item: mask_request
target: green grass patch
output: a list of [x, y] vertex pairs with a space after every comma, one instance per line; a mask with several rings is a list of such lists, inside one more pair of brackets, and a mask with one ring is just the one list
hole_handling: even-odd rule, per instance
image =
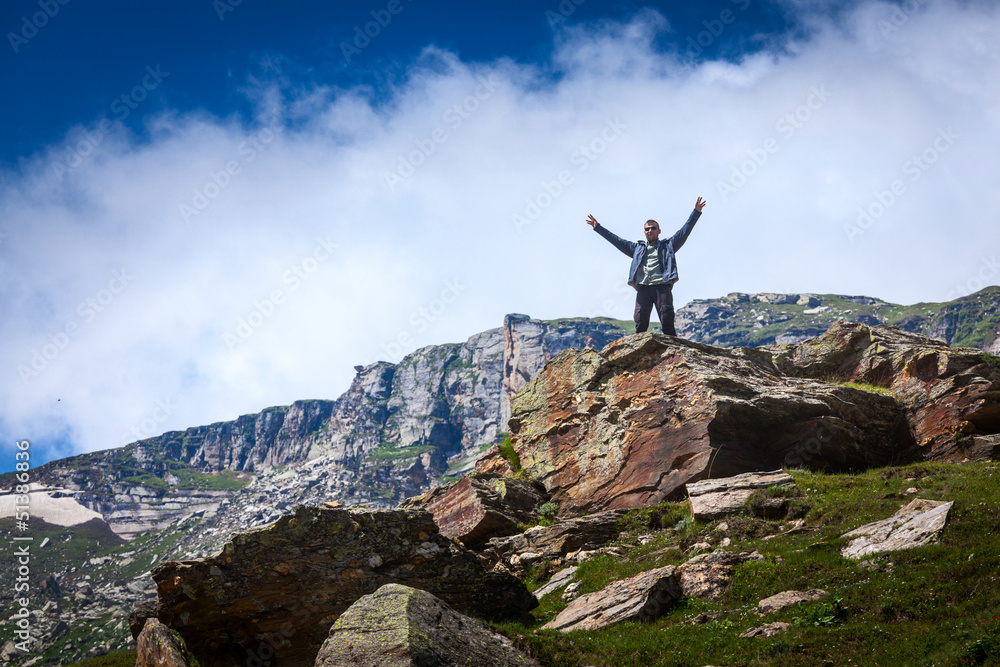
[[[776, 488], [763, 490], [760, 496], [804, 503], [805, 530], [787, 534], [790, 518], [768, 519], [748, 512], [709, 522], [691, 520], [682, 501], [631, 511], [623, 521], [624, 534], [616, 544], [626, 556], [598, 556], [579, 565], [576, 577], [581, 594], [601, 589], [609, 583], [662, 565], [679, 564], [691, 557], [684, 550], [699, 540], [718, 543], [725, 522], [730, 551], [759, 551], [766, 560], [745, 562], [735, 568], [732, 583], [717, 601], [687, 600], [653, 622], [623, 624], [595, 631], [564, 633], [540, 630], [540, 625], [555, 617], [567, 604], [557, 592], [546, 597], [534, 612], [538, 624], [506, 623], [498, 628], [547, 667], [642, 667], [711, 664], [757, 666], [876, 665], [888, 667], [1000, 664], [1000, 576], [1000, 467], [990, 463], [918, 464], [840, 476], [791, 470], [800, 496]], [[908, 488], [918, 488], [917, 497], [955, 502], [939, 540], [925, 547], [882, 554], [861, 562], [842, 558], [840, 548], [848, 541], [840, 535], [865, 523], [889, 517], [913, 497]], [[762, 618], [756, 614], [757, 601], [785, 590], [804, 590], [821, 587], [829, 594], [816, 602], [800, 604]], [[740, 639], [741, 632], [773, 620], [791, 623], [791, 630], [772, 638]], [[703, 611], [715, 614], [715, 619], [697, 626], [687, 622]]]
[[498, 450], [500, 454], [509, 464], [512, 471], [516, 474], [522, 472], [522, 467], [517, 453], [512, 444], [510, 437], [505, 435], [503, 439], [498, 444]]
[[896, 399], [896, 395], [889, 389], [867, 383], [853, 382], [832, 382], [828, 384], [834, 384], [838, 386], [842, 386], [890, 397]]
[[77, 662], [69, 663], [64, 667], [132, 667], [136, 664], [137, 655], [135, 650], [124, 650]]

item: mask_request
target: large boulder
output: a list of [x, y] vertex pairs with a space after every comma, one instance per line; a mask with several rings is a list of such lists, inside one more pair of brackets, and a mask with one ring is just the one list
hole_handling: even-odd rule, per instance
[[[785, 374], [773, 363], [771, 351], [749, 348], [720, 348], [654, 333], [630, 335], [602, 349], [562, 352], [514, 398], [509, 426], [514, 449], [530, 477], [541, 482], [564, 513], [647, 506], [683, 493], [683, 484], [711, 477], [725, 477], [747, 472], [778, 469], [790, 461], [829, 471], [850, 471], [901, 461], [915, 455], [914, 442], [900, 404], [892, 396]], [[488, 452], [476, 467], [483, 471], [504, 472], [510, 469], [501, 457]]]
[[472, 553], [439, 534], [430, 513], [419, 510], [340, 509], [298, 506], [294, 512], [267, 526], [235, 536], [218, 555], [206, 559], [163, 563], [151, 572], [159, 590], [158, 619], [179, 632], [203, 667], [227, 667], [273, 656], [276, 663], [290, 667], [311, 665], [333, 622], [357, 599], [389, 583], [399, 583], [431, 592], [460, 612], [481, 618], [496, 619], [518, 617], [538, 603], [521, 582], [508, 574], [487, 572]]
[[492, 631], [478, 621], [456, 612], [444, 602], [427, 592], [398, 584], [387, 584], [372, 594], [363, 596], [343, 613], [334, 624], [315, 661], [315, 667], [442, 667], [450, 665], [474, 665], [478, 667], [537, 667], [538, 663], [515, 648], [510, 640]]
[[527, 482], [493, 473], [480, 473], [474, 472], [457, 481], [434, 489], [422, 495], [410, 499], [401, 504], [401, 508], [422, 508], [432, 513], [442, 535], [458, 539], [468, 548], [478, 548], [492, 537], [500, 537], [518, 533], [523, 530], [522, 525], [537, 520], [539, 507], [547, 500], [544, 491]]
[[990, 363], [981, 350], [973, 348], [953, 348], [939, 340], [907, 332], [892, 326], [872, 326], [838, 321], [822, 335], [795, 345], [779, 345], [760, 348], [771, 353], [774, 363], [783, 374], [799, 377], [865, 383], [888, 389], [900, 401], [910, 430], [923, 458], [931, 460], [955, 461], [996, 458], [996, 449], [982, 447], [984, 443], [978, 436], [1000, 433], [1000, 367]]

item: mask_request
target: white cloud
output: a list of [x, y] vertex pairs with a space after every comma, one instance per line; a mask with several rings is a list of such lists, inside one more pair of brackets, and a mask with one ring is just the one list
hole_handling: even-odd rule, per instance
[[[801, 291], [867, 294], [903, 303], [944, 300], [996, 252], [999, 203], [993, 183], [998, 127], [999, 10], [990, 5], [923, 0], [908, 14], [885, 2], [860, 3], [836, 21], [816, 19], [810, 39], [738, 62], [694, 62], [651, 46], [667, 20], [647, 12], [628, 24], [594, 24], [561, 33], [552, 60], [555, 71], [510, 62], [464, 63], [451, 53], [429, 48], [385, 100], [368, 90], [250, 84], [261, 111], [251, 123], [175, 111], [149, 119], [148, 141], [116, 130], [60, 180], [53, 176], [52, 161], [66, 156], [66, 145], [52, 147], [0, 181], [3, 336], [0, 412], [6, 442], [28, 437], [43, 447], [64, 432], [79, 451], [118, 446], [129, 431], [145, 436], [220, 420], [302, 398], [336, 398], [353, 377], [352, 366], [496, 327], [508, 311], [546, 318], [580, 315], [630, 316], [632, 296], [622, 285], [628, 260], [584, 226], [590, 212], [619, 235], [638, 238], [643, 220], [653, 216], [669, 234], [685, 220], [698, 194], [710, 201], [703, 218], [680, 255], [676, 303], [737, 291]], [[892, 204], [852, 241], [845, 230], [864, 208], [878, 213], [879, 197]], [[20, 378], [36, 353], [51, 356], [36, 377]], [[516, 228], [515, 214], [532, 223]], [[250, 338], [228, 346], [241, 331]]]

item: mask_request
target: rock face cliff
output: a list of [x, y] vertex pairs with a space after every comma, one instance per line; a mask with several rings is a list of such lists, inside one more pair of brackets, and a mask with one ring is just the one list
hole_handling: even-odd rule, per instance
[[572, 350], [559, 355], [513, 400], [510, 430], [516, 464], [494, 447], [477, 464], [479, 471], [511, 474], [513, 467], [522, 466], [529, 478], [542, 483], [563, 514], [570, 515], [612, 509], [645, 507], [676, 495], [688, 481], [795, 466], [843, 473], [921, 459], [952, 461], [994, 458], [1000, 448], [1000, 371], [995, 360], [971, 348], [951, 348], [942, 342], [891, 327], [839, 322], [822, 335], [803, 343], [755, 348], [720, 348], [652, 333], [630, 336], [600, 350]]
[[[194, 512], [211, 518], [224, 500], [223, 511], [240, 510], [240, 515], [229, 517], [235, 528], [244, 518], [256, 523], [270, 520], [272, 510], [284, 500], [278, 489], [288, 490], [287, 504], [316, 499], [388, 507], [435, 484], [443, 476], [460, 474], [471, 469], [477, 456], [504, 431], [511, 398], [554, 354], [572, 347], [602, 347], [625, 333], [611, 320], [574, 319], [544, 322], [521, 315], [508, 315], [501, 327], [477, 334], [463, 343], [431, 346], [415, 351], [397, 364], [379, 362], [360, 369], [347, 392], [336, 400], [305, 400], [227, 421], [168, 433], [119, 448], [51, 462], [34, 470], [33, 479], [52, 493], [73, 496], [82, 505], [100, 513], [115, 532], [129, 539], [146, 530], [157, 530]], [[258, 512], [252, 498], [262, 492], [268, 495], [268, 508]], [[236, 493], [253, 479], [256, 483], [243, 495]]]

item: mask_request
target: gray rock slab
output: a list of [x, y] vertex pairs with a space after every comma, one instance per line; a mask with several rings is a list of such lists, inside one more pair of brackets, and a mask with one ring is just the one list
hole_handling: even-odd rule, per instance
[[757, 473], [746, 473], [727, 478], [711, 479], [686, 484], [693, 517], [698, 518], [715, 518], [740, 511], [752, 493], [756, 490], [776, 486], [795, 486], [792, 476], [780, 470]]
[[545, 585], [534, 591], [535, 597], [539, 600], [558, 589], [568, 584], [572, 579], [577, 570], [577, 566], [572, 566], [563, 569], [554, 574], [550, 580]]
[[362, 597], [344, 612], [333, 625], [316, 658], [315, 667], [458, 667], [462, 666], [491, 667], [538, 667], [538, 663], [518, 650], [509, 639], [492, 631], [480, 622], [458, 613], [441, 600], [427, 592], [398, 584], [387, 584], [371, 594]]
[[650, 620], [663, 614], [683, 596], [674, 565], [644, 572], [627, 579], [614, 582], [599, 591], [582, 596], [574, 600], [554, 619], [545, 625], [542, 629], [555, 629], [565, 632], [576, 630], [592, 630], [627, 621], [641, 621]]
[[953, 503], [916, 498], [887, 519], [866, 524], [841, 536], [847, 538], [854, 538], [840, 551], [843, 557], [855, 559], [881, 552], [902, 550], [922, 546], [934, 541], [944, 526]]

